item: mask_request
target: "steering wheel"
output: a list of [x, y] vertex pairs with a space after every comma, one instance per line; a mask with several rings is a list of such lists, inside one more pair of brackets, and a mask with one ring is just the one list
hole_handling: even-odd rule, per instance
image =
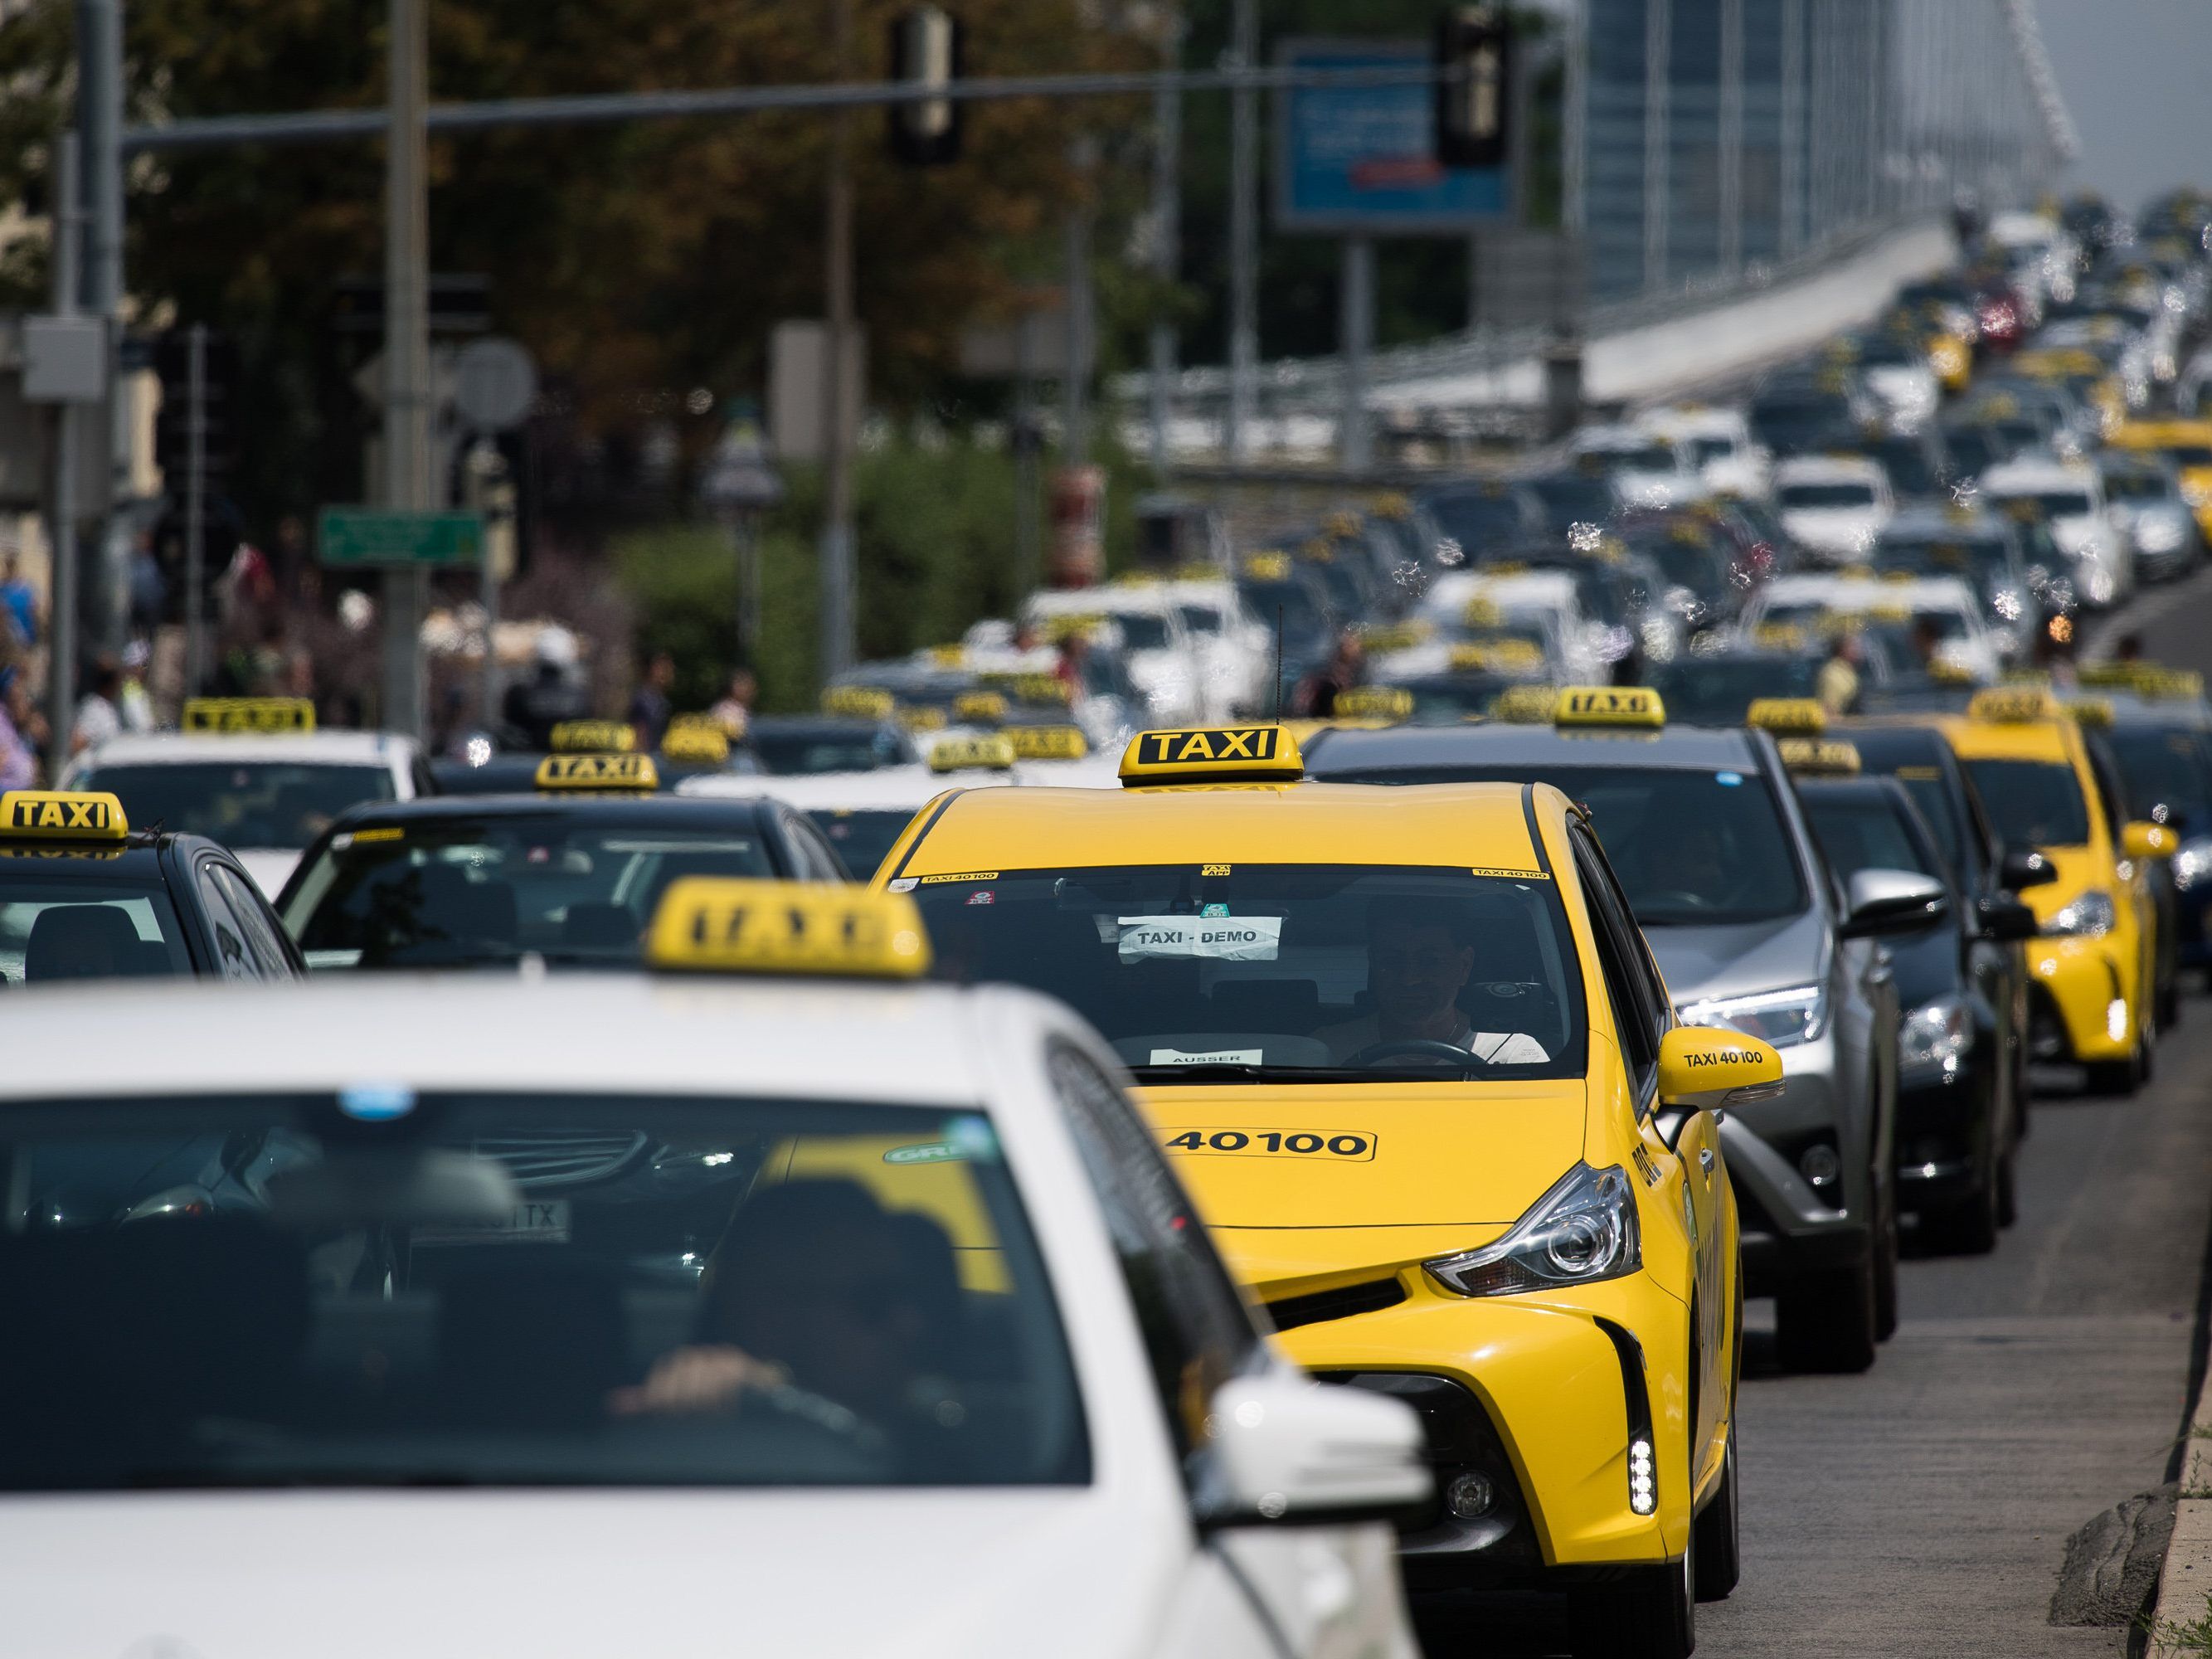
[[1406, 1039], [1381, 1042], [1355, 1052], [1340, 1063], [1348, 1067], [1371, 1066], [1393, 1057], [1422, 1058], [1445, 1060], [1463, 1067], [1486, 1064], [1468, 1049], [1449, 1042], [1423, 1039]]

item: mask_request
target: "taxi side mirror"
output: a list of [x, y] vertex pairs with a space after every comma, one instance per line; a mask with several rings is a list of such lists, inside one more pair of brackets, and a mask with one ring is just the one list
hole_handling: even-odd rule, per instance
[[1419, 1419], [1409, 1406], [1352, 1385], [1323, 1385], [1286, 1368], [1233, 1378], [1216, 1389], [1208, 1401], [1206, 1423], [1216, 1479], [1201, 1483], [1199, 1520], [1206, 1527], [1336, 1525], [1355, 1521], [1404, 1519], [1433, 1499], [1433, 1478], [1424, 1457], [1425, 1442]]
[[1741, 1032], [1712, 1027], [1676, 1025], [1662, 1036], [1658, 1060], [1658, 1099], [1661, 1108], [1686, 1114], [1739, 1106], [1778, 1097], [1784, 1088], [1780, 1054], [1767, 1042]]
[[2121, 850], [2124, 856], [2133, 861], [2170, 857], [2178, 849], [2179, 838], [2168, 826], [2147, 821], [2133, 821], [2124, 824], [2121, 836]]
[[1847, 902], [1839, 933], [1845, 938], [1868, 938], [1915, 930], [1942, 921], [1949, 912], [1948, 891], [1940, 880], [1913, 872], [1869, 867], [1853, 873], [1846, 884]]
[[2037, 936], [2040, 925], [2033, 909], [2015, 897], [2002, 896], [1981, 898], [1977, 907], [1981, 932], [1985, 938], [1998, 943], [2021, 942]]
[[2012, 849], [2003, 854], [1999, 871], [2000, 884], [2008, 890], [2017, 892], [2056, 881], [2057, 870], [2043, 854], [2029, 849]]

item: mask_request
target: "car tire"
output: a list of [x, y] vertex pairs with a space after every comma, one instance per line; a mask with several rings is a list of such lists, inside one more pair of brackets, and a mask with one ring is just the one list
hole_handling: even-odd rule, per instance
[[1730, 1421], [1719, 1489], [1693, 1522], [1694, 1593], [1697, 1601], [1724, 1601], [1737, 1585], [1741, 1573], [1738, 1467], [1735, 1427]]
[[1997, 1167], [1998, 1218], [2001, 1228], [2011, 1228], [2018, 1220], [2017, 1178], [2017, 1150], [2008, 1152], [1999, 1160]]
[[2005, 1207], [2001, 1160], [1991, 1159], [1984, 1165], [1974, 1192], [1964, 1199], [1923, 1213], [1921, 1231], [1930, 1248], [1940, 1254], [1960, 1255], [1987, 1255], [1995, 1249], [2004, 1218]]
[[1877, 1341], [1887, 1341], [1896, 1331], [1899, 1320], [1899, 1283], [1900, 1239], [1893, 1182], [1891, 1194], [1885, 1205], [1885, 1219], [1878, 1232], [1874, 1261], [1875, 1334]]
[[2085, 1093], [2103, 1097], [2123, 1097], [2133, 1095], [2150, 1079], [2151, 1068], [2148, 1042], [2141, 1039], [2125, 1060], [2093, 1062], [2085, 1066]]
[[1777, 1354], [1782, 1364], [1793, 1371], [1841, 1374], [1863, 1372], [1873, 1364], [1877, 1350], [1876, 1243], [1865, 1261], [1851, 1267], [1803, 1273], [1777, 1295]]
[[2175, 1028], [2179, 1023], [2182, 1011], [2181, 991], [2178, 973], [2158, 991], [2155, 1000], [2157, 1024], [2161, 1032]]
[[1569, 1604], [1570, 1650], [1578, 1659], [1686, 1659], [1695, 1648], [1695, 1528], [1689, 1547], [1678, 1562], [1636, 1570], [1628, 1579], [1576, 1596]]

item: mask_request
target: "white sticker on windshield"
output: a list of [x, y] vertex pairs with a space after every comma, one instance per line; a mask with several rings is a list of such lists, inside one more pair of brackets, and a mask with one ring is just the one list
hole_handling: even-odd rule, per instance
[[1120, 916], [1117, 947], [1121, 961], [1200, 958], [1226, 961], [1273, 962], [1279, 955], [1283, 917], [1222, 918], [1187, 915]]
[[1203, 1051], [1186, 1051], [1168, 1048], [1152, 1049], [1150, 1063], [1154, 1066], [1256, 1065], [1263, 1063], [1264, 1049], [1258, 1048]]

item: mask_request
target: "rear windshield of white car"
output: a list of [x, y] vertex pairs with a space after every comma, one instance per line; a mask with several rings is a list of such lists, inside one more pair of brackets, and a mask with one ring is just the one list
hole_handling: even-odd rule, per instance
[[1136, 613], [1118, 613], [1114, 619], [1121, 628], [1126, 648], [1131, 652], [1165, 649], [1171, 641], [1168, 623], [1164, 617], [1153, 614]]
[[1854, 508], [1873, 507], [1875, 498], [1872, 486], [1862, 482], [1791, 483], [1780, 486], [1777, 491], [1778, 505], [1785, 509]]
[[380, 1085], [331, 1095], [86, 1099], [11, 1107], [0, 1152], [12, 1201], [0, 1261], [13, 1359], [0, 1372], [0, 1489], [20, 1491], [608, 1486], [818, 1487], [1036, 1486], [1088, 1480], [1085, 1428], [1052, 1292], [989, 1119], [971, 1110], [552, 1092], [422, 1094]]
[[115, 793], [133, 827], [203, 835], [234, 848], [305, 848], [349, 806], [394, 799], [393, 779], [387, 767], [244, 761], [96, 766], [72, 787]]

